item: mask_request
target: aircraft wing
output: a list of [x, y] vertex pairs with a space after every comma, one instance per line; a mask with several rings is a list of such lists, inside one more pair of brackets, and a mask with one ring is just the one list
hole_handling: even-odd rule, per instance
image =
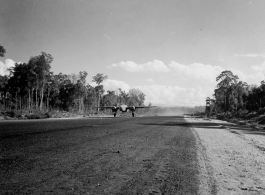
[[101, 108], [112, 109], [114, 107], [112, 106], [102, 106], [100, 107], [94, 107], [97, 108]]
[[132, 107], [127, 107], [130, 108], [147, 108], [158, 107], [156, 106], [136, 106]]

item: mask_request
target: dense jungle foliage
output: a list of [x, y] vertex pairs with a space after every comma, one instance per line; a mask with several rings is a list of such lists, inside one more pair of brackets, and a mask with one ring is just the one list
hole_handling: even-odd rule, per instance
[[[104, 88], [102, 84], [109, 77], [99, 73], [93, 77], [91, 81], [97, 84], [94, 86], [87, 84], [87, 72], [81, 71], [77, 74], [66, 75], [62, 73], [54, 74], [51, 70], [51, 65], [53, 61], [53, 57], [43, 51], [40, 55], [31, 57], [27, 63], [16, 63], [15, 66], [9, 69], [9, 75], [0, 75], [0, 109], [2, 112], [12, 110], [30, 113], [35, 111], [46, 112], [53, 110], [68, 111], [74, 113], [96, 113], [100, 111], [98, 107], [105, 106], [112, 106], [122, 104], [126, 104], [129, 106], [140, 106], [144, 105], [145, 98], [145, 94], [138, 89], [130, 89], [128, 93], [120, 89], [118, 92], [110, 91], [105, 92]], [[265, 114], [265, 81], [261, 81], [260, 85], [249, 85], [245, 82], [239, 80], [238, 76], [233, 74], [230, 70], [225, 70], [215, 79], [218, 83], [213, 95], [214, 97], [211, 101], [211, 105], [214, 111], [220, 114], [228, 113], [239, 116], [247, 113], [256, 112], [260, 114]], [[147, 114], [170, 115], [197, 112], [201, 112], [205, 109], [204, 105], [200, 107], [190, 108], [186, 107], [158, 108], [151, 110], [143, 111]], [[0, 57], [4, 57], [6, 50], [0, 44]]]
[[249, 85], [245, 82], [239, 80], [238, 76], [233, 74], [232, 71], [225, 70], [215, 79], [218, 83], [216, 88], [214, 91], [214, 99], [212, 99], [212, 104], [214, 104], [215, 112], [222, 114], [228, 113], [234, 116], [242, 116], [250, 113], [255, 112], [259, 114], [264, 114], [265, 110], [265, 82], [262, 80], [259, 86], [255, 85]]
[[[8, 111], [13, 110], [31, 113], [34, 111], [39, 111], [46, 112], [50, 110], [58, 110], [79, 113], [91, 113], [99, 111], [98, 106], [113, 106], [119, 104], [126, 104], [129, 106], [140, 106], [144, 104], [145, 94], [137, 89], [130, 89], [128, 93], [120, 89], [118, 93], [111, 91], [104, 93], [105, 91], [102, 84], [108, 77], [102, 74], [97, 74], [90, 80], [96, 83], [94, 87], [86, 83], [87, 76], [87, 72], [81, 71], [77, 74], [66, 75], [62, 73], [54, 74], [51, 70], [51, 64], [53, 61], [53, 57], [49, 54], [42, 52], [40, 55], [31, 57], [27, 63], [16, 63], [15, 66], [9, 69], [10, 75], [0, 75], [0, 107], [1, 111]], [[3, 57], [5, 53], [4, 49], [1, 45], [1, 56]]]

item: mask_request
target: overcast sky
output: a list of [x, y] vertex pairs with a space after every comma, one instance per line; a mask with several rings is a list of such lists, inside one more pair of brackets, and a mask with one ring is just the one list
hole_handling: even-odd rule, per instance
[[31, 56], [39, 55], [43, 51], [53, 56], [52, 71], [56, 74], [60, 72], [68, 74], [84, 71], [88, 72], [87, 82], [91, 84], [92, 77], [98, 73], [108, 75], [109, 79], [105, 83], [105, 89], [115, 90], [119, 88], [126, 90], [130, 88], [138, 88], [146, 94], [146, 104], [151, 103], [155, 105], [172, 105], [188, 106], [205, 105], [205, 97], [211, 97], [216, 86], [216, 77], [224, 70], [230, 70], [242, 80], [250, 84], [258, 84], [264, 79], [265, 69], [265, 1], [261, 0], [246, 1], [242, 0], [44, 0], [0, 0], [0, 43], [7, 51], [6, 56], [0, 59], [0, 74], [5, 74], [5, 68], [11, 66], [15, 62], [27, 62]]

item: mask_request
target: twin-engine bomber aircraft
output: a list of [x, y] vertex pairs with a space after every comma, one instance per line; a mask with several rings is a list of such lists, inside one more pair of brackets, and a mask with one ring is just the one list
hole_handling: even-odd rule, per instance
[[132, 117], [136, 116], [135, 115], [134, 112], [135, 112], [137, 108], [146, 108], [157, 107], [155, 106], [133, 106], [121, 105], [117, 107], [116, 106], [112, 106], [98, 107], [101, 108], [112, 109], [112, 110], [114, 117], [116, 117], [117, 111], [120, 110], [122, 112], [128, 112], [129, 109], [132, 113]]

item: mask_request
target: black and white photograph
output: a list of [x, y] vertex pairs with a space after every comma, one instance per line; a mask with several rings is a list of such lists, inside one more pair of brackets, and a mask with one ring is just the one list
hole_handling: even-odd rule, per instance
[[0, 0], [0, 194], [26, 195], [30, 194], [43, 195], [117, 195], [167, 195], [171, 194], [196, 195], [265, 195], [265, 1], [261, 0]]

